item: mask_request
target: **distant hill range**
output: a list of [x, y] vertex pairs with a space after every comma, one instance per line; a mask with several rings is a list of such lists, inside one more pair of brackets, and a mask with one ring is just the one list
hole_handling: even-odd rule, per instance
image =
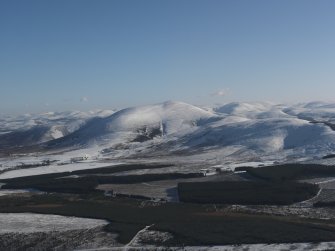
[[64, 151], [76, 149], [94, 149], [97, 153], [109, 156], [130, 156], [177, 155], [208, 152], [230, 152], [230, 155], [251, 155], [255, 156], [268, 155], [279, 155], [295, 157], [302, 157], [306, 156], [321, 157], [335, 152], [335, 104], [320, 102], [305, 103], [292, 105], [276, 104], [265, 102], [233, 102], [218, 107], [204, 108], [180, 102], [169, 101], [159, 104], [128, 108], [117, 111], [69, 112], [48, 113], [33, 115], [28, 114], [21, 116], [8, 116], [0, 118], [0, 150], [9, 152], [22, 151], [32, 151], [36, 148], [43, 151]]

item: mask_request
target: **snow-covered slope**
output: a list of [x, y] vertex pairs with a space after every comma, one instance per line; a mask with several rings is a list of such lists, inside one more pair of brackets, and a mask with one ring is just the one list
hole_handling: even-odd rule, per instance
[[264, 112], [270, 110], [273, 106], [273, 104], [265, 102], [233, 102], [224, 105], [220, 107], [215, 108], [215, 112], [216, 111], [220, 113], [233, 114], [242, 114], [246, 116], [250, 116], [250, 115], [259, 113]]
[[228, 123], [224, 124], [214, 123], [205, 128], [202, 128], [191, 134], [186, 136], [187, 140], [183, 144], [191, 148], [208, 147], [213, 147], [238, 146], [262, 153], [271, 153], [291, 149], [308, 152], [312, 154], [323, 151], [328, 152], [335, 149], [335, 133], [329, 128], [320, 124], [312, 124], [306, 121], [295, 118], [276, 118], [272, 119], [263, 119], [240, 121], [233, 123]]
[[288, 107], [284, 110], [287, 114], [311, 121], [327, 121], [331, 122], [335, 121], [335, 104], [333, 103], [319, 102], [311, 102], [309, 103], [304, 103], [295, 105]]
[[49, 146], [54, 147], [54, 146], [61, 147], [75, 145], [85, 146], [94, 144], [103, 145], [107, 147], [113, 145], [122, 143], [141, 142], [163, 137], [177, 137], [189, 133], [194, 130], [199, 126], [208, 123], [213, 120], [217, 119], [218, 116], [210, 112], [186, 103], [169, 101], [164, 103], [153, 105], [129, 108], [121, 110], [105, 118], [96, 118], [92, 120], [75, 132], [63, 138], [56, 141], [50, 142]]
[[0, 148], [32, 145], [45, 142], [63, 137], [77, 130], [82, 126], [90, 119], [94, 117], [106, 117], [114, 112], [111, 110], [95, 110], [97, 111], [81, 112], [77, 111], [61, 112], [50, 112], [39, 114], [27, 114], [19, 116], [7, 116], [0, 119]]
[[122, 110], [114, 114], [106, 119], [106, 129], [109, 131], [132, 130], [150, 126], [155, 127], [163, 126], [164, 134], [172, 134], [184, 129], [187, 129], [196, 125], [200, 122], [215, 116], [213, 113], [204, 110], [195, 106], [180, 102], [174, 102], [170, 101], [160, 104], [131, 108]]
[[85, 121], [93, 117], [106, 117], [110, 115], [115, 111], [111, 110], [94, 110], [92, 111], [84, 112], [76, 111], [54, 112], [49, 112], [37, 114], [27, 114], [16, 116], [11, 116], [7, 115], [0, 118], [0, 135], [6, 132], [10, 132], [20, 130], [20, 131], [27, 130], [35, 126], [43, 126], [66, 125], [70, 131], [74, 131], [80, 127]]
[[216, 153], [226, 157], [225, 153], [238, 159], [244, 156], [261, 157], [272, 156], [280, 156], [281, 159], [308, 158], [320, 157], [335, 152], [335, 133], [332, 124], [335, 119], [335, 104], [317, 102], [293, 105], [280, 105], [267, 102], [231, 103], [209, 109], [203, 109], [186, 103], [169, 101], [164, 103], [123, 109], [117, 112], [97, 112], [90, 114], [77, 113], [73, 114], [66, 114], [50, 113], [38, 116], [38, 118], [26, 115], [11, 123], [19, 127], [19, 120], [31, 125], [26, 131], [17, 131], [0, 136], [0, 144], [12, 145], [16, 138], [20, 138], [22, 145], [45, 142], [39, 146], [50, 152], [81, 150], [97, 156], [112, 158], [116, 157], [163, 156], [181, 156], [195, 154]]

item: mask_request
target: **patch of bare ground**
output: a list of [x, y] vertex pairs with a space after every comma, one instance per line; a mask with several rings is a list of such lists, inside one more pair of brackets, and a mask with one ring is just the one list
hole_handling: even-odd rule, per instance
[[41, 204], [37, 205], [30, 205], [27, 207], [36, 208], [52, 208], [61, 207], [64, 205], [60, 204]]

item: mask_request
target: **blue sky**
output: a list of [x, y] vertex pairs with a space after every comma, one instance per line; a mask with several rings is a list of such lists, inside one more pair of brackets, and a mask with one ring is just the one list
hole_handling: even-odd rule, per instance
[[244, 0], [219, 1], [213, 0], [161, 0], [121, 0], [117, 1], [75, 0], [40, 1], [30, 0], [1, 0], [0, 8], [0, 113], [17, 113], [75, 109], [114, 108], [176, 100], [197, 104], [209, 104], [233, 101], [253, 101], [296, 102], [312, 100], [335, 101], [335, 0], [276, 0], [270, 1]]

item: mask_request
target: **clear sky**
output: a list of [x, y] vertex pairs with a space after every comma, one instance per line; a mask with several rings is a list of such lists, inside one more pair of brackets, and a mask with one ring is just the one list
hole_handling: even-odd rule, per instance
[[335, 101], [335, 1], [331, 0], [229, 0], [201, 0], [58, 0], [0, 0], [0, 113], [17, 113], [75, 109], [114, 108], [176, 100], [197, 104], [209, 104], [233, 101], [252, 101], [297, 102], [311, 100]]

